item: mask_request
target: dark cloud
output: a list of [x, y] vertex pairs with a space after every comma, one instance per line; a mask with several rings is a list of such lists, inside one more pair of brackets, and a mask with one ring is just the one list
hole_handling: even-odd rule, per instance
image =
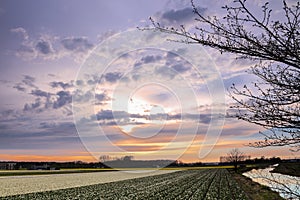
[[46, 129], [55, 131], [59, 131], [58, 130], [62, 131], [70, 129], [76, 130], [75, 124], [72, 122], [64, 122], [60, 123], [50, 122], [41, 122], [39, 126], [40, 129]]
[[178, 22], [185, 21], [187, 19], [192, 19], [190, 18], [195, 17], [193, 10], [193, 8], [189, 7], [179, 10], [172, 10], [165, 12], [162, 16], [162, 18], [173, 22]]
[[104, 79], [108, 82], [113, 83], [117, 82], [120, 78], [121, 80], [122, 74], [118, 72], [108, 72], [110, 73], [106, 73], [104, 76]]
[[28, 87], [37, 89], [37, 86], [33, 83], [35, 83], [35, 78], [31, 76], [27, 75], [23, 75], [23, 81], [22, 79], [21, 83], [18, 83], [14, 86], [12, 87], [14, 88], [18, 90], [18, 91], [25, 92], [28, 88]]
[[114, 126], [121, 125], [114, 121], [108, 121], [110, 122], [100, 123], [102, 125], [106, 124], [104, 125], [108, 126]]
[[183, 73], [191, 69], [191, 67], [180, 63], [176, 64], [175, 64], [172, 66], [170, 67], [179, 73]]
[[135, 68], [137, 68], [144, 64], [153, 63], [162, 59], [162, 57], [158, 55], [154, 56], [156, 55], [149, 55], [142, 57], [141, 60], [137, 61], [134, 65]]
[[51, 94], [47, 92], [37, 89], [36, 90], [32, 90], [30, 94], [35, 96], [42, 97], [50, 97]]
[[90, 101], [94, 99], [94, 93], [91, 91], [84, 92], [80, 90], [76, 90], [73, 94], [73, 100], [74, 102], [78, 102], [83, 103], [81, 102], [86, 102]]
[[[22, 92], [31, 91], [27, 94], [34, 96], [36, 100], [28, 102], [25, 102], [22, 111], [25, 112], [34, 112], [38, 113], [53, 109], [60, 109], [63, 114], [70, 115], [72, 114], [72, 109], [70, 108], [70, 104], [72, 100], [73, 95], [75, 95], [75, 100], [82, 102], [86, 102], [90, 100], [95, 100], [95, 94], [89, 91], [84, 94], [78, 93], [78, 90], [74, 91], [68, 91], [69, 88], [74, 86], [74, 81], [67, 82], [55, 81], [48, 84], [53, 88], [62, 88], [57, 92], [51, 93], [47, 91], [39, 89], [35, 84], [36, 80], [33, 76], [25, 75], [21, 82], [12, 87]], [[97, 97], [99, 102], [100, 99], [107, 100], [111, 98], [105, 97], [98, 93]]]
[[66, 83], [59, 81], [60, 82], [56, 81], [53, 81], [55, 82], [50, 82], [50, 85], [52, 88], [56, 88], [61, 87], [62, 89], [66, 89], [74, 86], [73, 85], [72, 83]]
[[173, 120], [178, 120], [182, 119], [182, 117], [181, 113], [177, 113], [177, 114], [170, 115], [169, 114], [168, 119]]
[[83, 86], [84, 85], [84, 81], [82, 80], [76, 80], [76, 82], [75, 82], [77, 86]]
[[150, 120], [160, 120], [164, 121], [165, 120], [169, 120], [169, 114], [167, 113], [155, 113], [157, 114], [152, 114], [147, 118]]
[[138, 122], [133, 119], [148, 118], [150, 118], [149, 117], [138, 114], [131, 114], [125, 111], [119, 111], [105, 110], [101, 110], [95, 115], [97, 116], [91, 116], [91, 120], [97, 120], [99, 124], [108, 126], [121, 125], [138, 125], [143, 124], [145, 123]]
[[167, 113], [155, 113], [157, 114], [153, 114], [148, 117], [143, 115], [134, 115], [130, 114], [130, 117], [133, 118], [144, 118], [154, 120], [189, 120], [202, 123], [204, 124], [208, 124], [211, 122], [212, 118], [218, 118], [222, 117], [220, 115], [206, 114], [200, 114], [182, 113], [184, 114], [179, 113], [173, 114], [171, 115]]
[[95, 96], [96, 100], [101, 101], [110, 100], [110, 98], [106, 95], [108, 94], [102, 93], [100, 94], [95, 94]]
[[200, 117], [200, 122], [206, 124], [210, 124], [211, 121], [213, 116], [210, 114], [201, 114]]
[[66, 105], [71, 103], [72, 101], [72, 96], [69, 91], [60, 91], [55, 94], [59, 97], [58, 98], [57, 100], [53, 102], [53, 108], [56, 109], [60, 108]]
[[31, 82], [29, 83], [35, 82], [36, 79], [34, 77], [27, 75], [23, 75], [24, 79], [23, 80], [24, 83], [29, 82]]
[[[74, 53], [75, 57], [75, 61], [80, 61], [86, 52], [95, 46], [85, 37], [72, 37], [60, 38], [53, 36], [45, 34], [41, 34], [40, 39], [36, 40], [32, 37], [27, 34], [26, 30], [21, 27], [18, 28], [12, 29], [11, 28], [11, 32], [19, 34], [23, 36], [23, 39], [17, 50], [15, 54], [20, 57], [26, 60], [31, 60], [39, 58], [47, 60], [55, 60], [60, 59], [66, 56], [70, 56], [70, 54], [65, 52], [67, 51]], [[56, 47], [55, 49], [52, 47]]]
[[22, 83], [26, 85], [37, 89], [37, 86], [34, 84], [36, 79], [34, 77], [27, 75], [22, 76], [24, 77], [22, 81]]
[[134, 122], [127, 120], [128, 121], [119, 120], [115, 120], [113, 121], [100, 121], [99, 123], [100, 125], [111, 126], [117, 126], [132, 125], [142, 125], [146, 123], [138, 122]]
[[163, 77], [167, 77], [171, 79], [173, 79], [176, 75], [177, 74], [176, 71], [175, 71], [171, 68], [167, 67], [163, 66], [165, 67], [157, 67], [155, 70], [155, 72], [157, 75], [161, 75]]
[[167, 52], [166, 58], [169, 59], [174, 59], [178, 57], [178, 55], [172, 52]]
[[16, 56], [18, 56], [26, 60], [30, 60], [38, 58], [47, 59], [56, 59], [61, 57], [57, 55], [53, 48], [52, 43], [55, 43], [56, 38], [50, 37], [48, 36], [50, 35], [41, 35], [39, 39], [38, 40], [32, 39], [30, 39], [29, 35], [28, 35], [26, 30], [21, 27], [14, 29], [10, 31], [23, 35], [23, 40], [20, 45], [16, 52]]
[[99, 120], [112, 120], [116, 119], [114, 120], [121, 119], [128, 119], [129, 115], [127, 112], [123, 111], [118, 111], [106, 110], [103, 110], [99, 111], [96, 115], [96, 119]]
[[132, 80], [137, 81], [139, 80], [141, 76], [138, 74], [132, 74], [132, 77], [131, 75]]
[[[51, 149], [56, 150], [61, 149], [65, 150], [66, 149], [72, 149], [77, 148], [77, 149], [81, 148], [81, 143], [79, 138], [75, 134], [72, 136], [58, 136], [54, 135], [49, 132], [27, 132], [29, 133], [24, 133], [17, 135], [1, 135], [0, 145], [0, 149], [10, 150], [8, 149], [16, 150], [20, 150], [21, 153], [25, 150], [29, 150], [42, 151], [46, 149], [51, 150]], [[59, 132], [60, 134], [63, 132]]]
[[[137, 122], [132, 119], [137, 119], [158, 120], [191, 120], [204, 123], [206, 124], [210, 123], [210, 122], [212, 115], [210, 114], [205, 114], [200, 116], [200, 114], [194, 114], [186, 113], [182, 114], [180, 113], [169, 115], [171, 114], [165, 113], [159, 113], [148, 115], [134, 114], [123, 111], [102, 110], [100, 110], [96, 115], [96, 120], [100, 121], [104, 121], [106, 122], [102, 124], [108, 125], [111, 124], [115, 125], [116, 123], [119, 124], [140, 124], [140, 122]], [[95, 117], [91, 117], [91, 119], [93, 118]]]
[[87, 82], [88, 85], [93, 85], [97, 84], [97, 81], [92, 79], [89, 79]]
[[8, 128], [9, 126], [6, 124], [0, 124], [0, 130], [4, 130]]
[[86, 81], [87, 79], [86, 83], [89, 85], [94, 85], [98, 83], [99, 79], [99, 77], [95, 75], [86, 74], [85, 77], [86, 75]]
[[134, 64], [134, 68], [136, 69], [142, 66], [143, 63], [139, 61]]
[[[209, 124], [213, 116], [214, 115], [207, 113], [209, 114], [194, 114], [188, 113], [180, 114], [182, 113], [178, 113], [173, 115], [168, 115], [168, 119], [171, 120], [190, 120], [206, 124]], [[216, 115], [215, 117], [217, 117]]]
[[11, 125], [7, 126], [3, 126], [3, 130], [0, 131], [1, 140], [0, 141], [0, 149], [22, 149], [20, 150], [29, 149], [46, 149], [44, 148], [52, 149], [56, 149], [60, 147], [67, 148], [76, 148], [80, 147], [80, 140], [77, 133], [74, 123], [70, 122], [64, 122], [60, 123], [54, 122], [41, 122], [37, 128], [37, 130], [32, 130], [28, 131], [28, 129], [21, 128], [20, 130], [15, 129], [11, 129]]
[[127, 114], [131, 117], [129, 118], [149, 118], [147, 116], [138, 114]]
[[1, 119], [4, 118], [2, 119], [7, 119], [12, 116], [16, 116], [16, 110], [10, 109], [5, 110], [0, 112]]
[[[73, 96], [75, 97], [74, 100], [77, 101], [82, 102], [86, 102], [90, 100], [95, 100], [94, 95], [95, 94], [90, 91], [87, 92], [83, 94], [79, 90], [73, 91], [67, 91], [66, 89], [73, 86], [73, 82], [69, 83], [59, 82], [52, 82], [48, 84], [55, 88], [56, 87], [60, 87], [64, 90], [61, 90], [55, 93], [51, 93], [37, 88], [38, 89], [33, 89], [29, 94], [35, 97], [37, 97], [34, 103], [26, 103], [24, 106], [23, 111], [31, 111], [40, 112], [45, 111], [49, 109], [58, 109], [63, 108], [62, 111], [63, 113], [68, 115], [72, 114], [72, 110], [69, 108], [72, 101]], [[33, 77], [25, 77], [26, 83], [30, 85], [34, 79]], [[109, 97], [101, 97], [106, 100]], [[19, 91], [23, 89], [18, 87]], [[100, 98], [100, 96], [97, 97]]]
[[[161, 17], [162, 22], [166, 24], [166, 25], [175, 24], [185, 24], [194, 21], [195, 18], [197, 17], [193, 11], [193, 8], [191, 7], [186, 7], [186, 8], [175, 10], [174, 9], [164, 12], [166, 13], [161, 14], [160, 19]], [[204, 13], [206, 9], [198, 7], [198, 11], [203, 14]]]
[[63, 106], [62, 112], [64, 115], [69, 116], [73, 116], [73, 112], [72, 107], [70, 104], [67, 104], [64, 108]]
[[21, 86], [23, 85], [19, 83], [17, 84], [12, 88], [14, 88], [18, 90], [18, 91], [25, 92], [26, 90], [27, 89], [23, 86]]
[[139, 122], [138, 118], [139, 119], [144, 119], [148, 121], [155, 120], [169, 121], [170, 120], [181, 120], [186, 122], [189, 121], [202, 124], [203, 125], [209, 125], [212, 121], [213, 120], [217, 120], [222, 119], [226, 116], [220, 114], [204, 113], [179, 113], [173, 114], [163, 113], [159, 113], [147, 115], [129, 113], [125, 111], [100, 110], [97, 114], [90, 117], [90, 120], [93, 121], [97, 120], [101, 125], [111, 126], [116, 125], [134, 125], [143, 124], [146, 122]]
[[56, 77], [56, 75], [54, 74], [49, 73], [48, 76], [51, 77]]
[[53, 53], [53, 50], [50, 43], [49, 42], [44, 40], [39, 40], [41, 41], [38, 41], [35, 47], [35, 48], [38, 52], [43, 54], [46, 55]]
[[144, 57], [140, 60], [144, 63], [147, 64], [148, 63], [155, 62], [159, 60], [161, 60], [161, 56], [159, 56], [149, 55]]
[[94, 45], [88, 42], [87, 38], [85, 37], [72, 37], [70, 38], [66, 38], [61, 41], [61, 43], [65, 49], [69, 50], [70, 51], [75, 51], [84, 52], [88, 50], [89, 50], [94, 47]]
[[[43, 111], [41, 109], [40, 106], [41, 108], [42, 103], [40, 98], [36, 98], [34, 103], [28, 104], [27, 102], [24, 106], [23, 111], [28, 112], [26, 111], [31, 111], [35, 110], [39, 112]], [[39, 108], [40, 108], [39, 110], [38, 108]]]
[[44, 129], [48, 129], [56, 127], [56, 124], [54, 123], [45, 122], [41, 122], [39, 126], [39, 128]]

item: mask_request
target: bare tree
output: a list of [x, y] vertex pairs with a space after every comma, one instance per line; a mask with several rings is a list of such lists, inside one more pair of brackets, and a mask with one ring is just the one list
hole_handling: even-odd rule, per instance
[[132, 161], [134, 157], [135, 156], [125, 156], [121, 158], [121, 160], [126, 161]]
[[234, 166], [235, 170], [237, 170], [238, 165], [240, 162], [245, 160], [245, 156], [244, 153], [239, 150], [240, 149], [235, 148], [233, 149], [228, 153], [227, 154], [226, 158], [227, 162], [232, 163]]
[[111, 156], [107, 155], [101, 155], [99, 158], [100, 162], [105, 162], [109, 161], [113, 159]]
[[100, 155], [99, 158], [100, 162], [117, 161], [115, 160], [122, 161], [130, 161], [134, 159], [134, 156], [127, 156], [119, 157], [115, 156], [115, 157], [108, 155]]
[[235, 54], [240, 59], [250, 59], [258, 62], [248, 71], [258, 77], [259, 81], [250, 86], [245, 85], [243, 88], [237, 88], [233, 83], [229, 95], [238, 103], [231, 108], [236, 109], [236, 117], [245, 121], [259, 125], [267, 129], [263, 134], [266, 139], [249, 145], [255, 147], [280, 146], [292, 146], [295, 151], [300, 150], [300, 2], [298, 1], [296, 5], [290, 6], [283, 0], [283, 10], [284, 16], [280, 21], [271, 19], [272, 10], [268, 7], [269, 3], [265, 3], [262, 7], [262, 17], [257, 17], [249, 10], [246, 0], [234, 0], [231, 6], [228, 5], [221, 7], [227, 11], [227, 15], [222, 18], [206, 16], [200, 11], [192, 0], [191, 5], [195, 14], [196, 26], [188, 30], [182, 25], [178, 29], [161, 25], [150, 18], [153, 25], [150, 29], [178, 35], [183, 37], [178, 42], [183, 42], [189, 44], [198, 44], [210, 47], [218, 50], [222, 53], [227, 52]]

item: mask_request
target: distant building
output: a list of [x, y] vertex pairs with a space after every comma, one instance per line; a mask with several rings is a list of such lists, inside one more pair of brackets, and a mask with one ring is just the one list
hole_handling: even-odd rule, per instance
[[11, 170], [15, 169], [16, 163], [12, 163], [6, 162], [8, 163], [0, 163], [0, 170]]
[[50, 166], [47, 164], [43, 164], [41, 165], [33, 165], [29, 168], [32, 170], [50, 170]]

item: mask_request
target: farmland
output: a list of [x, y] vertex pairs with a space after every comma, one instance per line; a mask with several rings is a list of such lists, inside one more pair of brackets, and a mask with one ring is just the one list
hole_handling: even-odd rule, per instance
[[205, 169], [201, 170], [182, 170], [171, 173], [167, 173], [150, 176], [119, 181], [71, 188], [25, 194], [3, 197], [1, 199], [248, 199], [247, 195], [239, 186], [231, 176], [229, 172], [225, 169]]
[[[33, 172], [29, 175], [19, 175], [19, 173], [15, 176], [0, 176], [0, 196], [6, 196], [18, 194], [41, 192], [52, 190], [56, 190], [70, 188], [99, 184], [101, 183], [114, 182], [122, 180], [145, 177], [146, 176], [160, 175], [161, 174], [175, 172], [170, 170], [157, 170], [153, 171], [146, 170], [148, 171], [139, 171], [139, 173], [128, 173], [120, 171], [107, 171], [83, 173], [51, 174], [51, 171], [48, 171], [49, 174], [40, 174], [38, 175]], [[85, 171], [84, 169], [80, 171]]]

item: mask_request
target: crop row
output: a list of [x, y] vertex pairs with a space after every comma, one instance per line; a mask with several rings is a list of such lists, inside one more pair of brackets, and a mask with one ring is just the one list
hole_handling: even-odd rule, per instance
[[239, 188], [237, 183], [232, 178], [226, 169], [210, 169], [206, 170], [184, 170], [172, 173], [165, 174], [114, 182], [73, 188], [51, 191], [19, 195], [0, 198], [1, 199], [248, 199], [244, 192]]

